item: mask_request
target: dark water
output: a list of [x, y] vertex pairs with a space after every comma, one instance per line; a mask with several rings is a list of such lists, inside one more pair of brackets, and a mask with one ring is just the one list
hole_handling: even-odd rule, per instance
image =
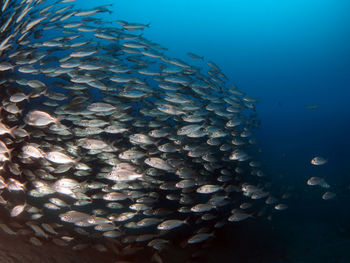
[[[289, 210], [273, 214], [271, 221], [257, 219], [230, 226], [219, 234], [217, 246], [211, 250], [212, 262], [349, 262], [350, 229], [348, 204], [350, 199], [348, 187], [350, 180], [349, 155], [350, 113], [350, 39], [348, 35], [350, 3], [346, 1], [154, 1], [119, 1], [113, 8], [115, 12], [114, 18], [146, 23], [151, 22], [151, 28], [145, 31], [145, 36], [169, 48], [169, 53], [187, 61], [186, 52], [194, 52], [216, 62], [236, 85], [250, 95], [260, 99], [256, 109], [262, 124], [256, 133], [262, 153], [259, 157], [276, 190], [291, 193], [288, 202]], [[307, 186], [305, 181], [312, 176], [324, 177], [337, 195], [336, 199], [327, 201], [320, 199], [324, 191]], [[310, 160], [318, 154], [328, 159], [327, 165], [316, 167], [311, 165]], [[316, 105], [317, 109], [307, 109], [305, 105]], [[90, 5], [94, 1], [85, 1], [84, 5]]]
[[[133, 22], [152, 23], [143, 34], [147, 38], [169, 48], [168, 55], [193, 63], [185, 54], [192, 51], [218, 64], [231, 81], [249, 95], [258, 99], [257, 112], [263, 124], [254, 132], [259, 141], [255, 156], [261, 163], [277, 194], [289, 194], [286, 202], [289, 208], [285, 211], [273, 212], [269, 220], [265, 217], [256, 217], [240, 223], [233, 223], [218, 232], [218, 236], [212, 247], [208, 247], [210, 262], [262, 262], [270, 263], [327, 262], [341, 263], [350, 262], [350, 211], [348, 207], [350, 196], [350, 170], [349, 166], [350, 132], [350, 39], [349, 35], [350, 17], [350, 1], [280, 1], [223, 1], [160, 1], [154, 0], [110, 1], [76, 0], [76, 6], [83, 8], [112, 3], [113, 14], [105, 15], [105, 19], [115, 21], [119, 19]], [[306, 186], [306, 180], [312, 176], [318, 176], [326, 179], [337, 196], [334, 200], [322, 200], [323, 189]], [[317, 155], [325, 157], [329, 163], [318, 167], [310, 165], [310, 160]], [[315, 109], [309, 109], [307, 105], [313, 105]]]

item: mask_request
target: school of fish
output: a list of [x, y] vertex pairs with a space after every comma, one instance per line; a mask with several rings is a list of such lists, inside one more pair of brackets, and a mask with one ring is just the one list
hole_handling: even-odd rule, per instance
[[[92, 247], [100, 251], [107, 251], [112, 246], [120, 260], [130, 260], [147, 251], [152, 254], [154, 262], [162, 262], [162, 252], [171, 246], [198, 247], [214, 238], [216, 229], [228, 224], [267, 214], [274, 210], [284, 210], [288, 206], [270, 193], [270, 183], [262, 170], [259, 162], [252, 158], [252, 148], [256, 141], [253, 136], [254, 129], [260, 125], [255, 110], [255, 100], [228, 83], [227, 77], [214, 62], [207, 61], [201, 68], [165, 54], [167, 49], [143, 37], [141, 32], [150, 25], [117, 20], [110, 22], [97, 17], [100, 13], [111, 12], [108, 5], [84, 10], [75, 8], [72, 0], [0, 0], [0, 171], [1, 205], [8, 213], [9, 220], [0, 224], [1, 229], [10, 235], [21, 235], [37, 247], [47, 241], [79, 251]], [[189, 59], [204, 61], [204, 57], [188, 52]]]

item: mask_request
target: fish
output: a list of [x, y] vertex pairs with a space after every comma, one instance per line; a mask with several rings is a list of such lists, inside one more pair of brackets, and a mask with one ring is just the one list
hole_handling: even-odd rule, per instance
[[240, 209], [237, 209], [233, 211], [231, 216], [228, 219], [228, 221], [233, 222], [239, 222], [247, 219], [253, 217], [252, 214], [249, 214], [239, 210]]
[[318, 166], [326, 164], [328, 162], [325, 158], [318, 156], [314, 157], [311, 161], [311, 165], [312, 164], [316, 166]]
[[133, 22], [128, 22], [124, 23], [119, 20], [119, 23], [121, 23], [123, 27], [123, 29], [131, 31], [140, 30], [144, 30], [145, 28], [150, 26], [150, 23], [146, 24], [137, 23]]
[[87, 107], [87, 110], [95, 112], [103, 112], [107, 111], [107, 112], [115, 109], [115, 106], [112, 105], [107, 103], [99, 102], [95, 102], [97, 103], [93, 103]]
[[223, 189], [221, 186], [215, 185], [203, 185], [196, 189], [197, 194], [198, 193], [207, 194], [211, 194], [219, 191]]
[[318, 177], [312, 176], [314, 177], [309, 178], [307, 181], [307, 185], [313, 186], [317, 186], [318, 185], [322, 187], [323, 188], [329, 188], [330, 186], [325, 180], [325, 179]]
[[29, 125], [42, 127], [40, 126], [46, 126], [52, 123], [58, 123], [58, 119], [53, 117], [49, 114], [48, 113], [43, 111], [33, 110], [28, 113], [25, 118], [25, 123]]
[[109, 173], [107, 174], [105, 178], [116, 182], [124, 182], [133, 181], [137, 179], [141, 179], [143, 176], [143, 174], [141, 174], [131, 171], [127, 169], [114, 169]]
[[0, 65], [0, 71], [6, 71], [14, 68], [14, 66], [8, 62], [1, 62]]
[[0, 223], [0, 228], [6, 233], [10, 235], [15, 235], [18, 234], [9, 227], [5, 224], [4, 223]]
[[77, 161], [75, 160], [74, 160], [69, 156], [64, 153], [56, 151], [52, 151], [44, 154], [45, 159], [46, 159], [54, 163], [59, 164], [65, 164], [74, 163]]
[[328, 200], [333, 199], [336, 197], [336, 194], [332, 192], [328, 191], [326, 192], [322, 195], [322, 199], [324, 200]]
[[165, 161], [160, 158], [154, 157], [150, 157], [152, 158], [146, 158], [144, 162], [148, 165], [157, 169], [167, 171], [173, 171], [174, 169]]
[[175, 228], [179, 227], [185, 224], [187, 224], [187, 221], [185, 220], [170, 219], [172, 220], [168, 220], [164, 221], [158, 225], [157, 224], [157, 229], [162, 230], [171, 230]]
[[7, 145], [2, 141], [0, 139], [0, 154], [10, 154], [12, 150], [13, 149], [8, 149]]
[[[0, 83], [0, 189], [6, 193], [0, 203], [8, 212], [9, 220], [26, 222], [17, 232], [1, 222], [0, 227], [8, 234], [28, 233], [28, 241], [38, 247], [47, 242], [77, 250], [93, 248], [99, 251], [118, 250], [118, 255], [127, 256], [142, 252], [153, 257], [154, 262], [162, 262], [162, 251], [169, 246], [181, 246], [179, 240], [188, 245], [200, 244], [206, 245], [215, 238], [217, 229], [230, 222], [238, 223], [249, 218], [253, 219], [262, 210], [270, 212], [283, 209], [288, 201], [271, 190], [269, 178], [263, 170], [264, 165], [254, 158], [252, 145], [258, 143], [253, 134], [260, 120], [255, 112], [255, 103], [259, 102], [231, 84], [220, 66], [192, 52], [186, 55], [197, 61], [195, 66], [179, 58], [171, 57], [166, 47], [147, 39], [143, 33], [152, 26], [148, 24], [118, 20], [110, 23], [100, 14], [112, 13], [108, 5], [86, 9], [67, 4], [74, 0], [62, 0], [50, 3], [39, 0], [28, 1], [6, 0], [0, 3], [0, 73], [2, 77]], [[326, 182], [312, 180], [311, 184], [326, 188]], [[23, 198], [27, 201], [21, 204], [11, 202]]]
[[87, 219], [91, 218], [92, 217], [88, 214], [77, 211], [72, 210], [65, 213], [59, 215], [60, 219], [65, 222], [74, 223]]
[[205, 58], [202, 56], [200, 56], [190, 52], [187, 53], [187, 54], [190, 58], [194, 59], [198, 59], [202, 60]]
[[15, 138], [15, 133], [14, 135], [15, 130], [19, 127], [15, 126], [11, 128], [10, 128], [4, 124], [0, 122], [0, 135], [3, 135], [8, 134], [12, 137]]
[[286, 210], [288, 207], [288, 205], [283, 203], [280, 203], [276, 205], [273, 207], [277, 210]]
[[24, 210], [26, 206], [26, 204], [22, 204], [24, 205], [18, 205], [14, 207], [11, 211], [11, 217], [15, 217], [21, 214]]
[[30, 243], [31, 243], [36, 246], [41, 246], [44, 244], [40, 241], [41, 240], [36, 237], [31, 237], [30, 239]]
[[319, 105], [315, 104], [311, 104], [313, 105], [304, 105], [304, 108], [306, 109], [315, 110], [313, 109], [318, 109], [319, 107]]

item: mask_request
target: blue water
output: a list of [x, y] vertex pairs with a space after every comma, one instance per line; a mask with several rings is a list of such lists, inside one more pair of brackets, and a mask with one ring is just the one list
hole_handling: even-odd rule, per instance
[[[274, 212], [271, 220], [256, 218], [229, 226], [219, 233], [216, 246], [208, 249], [210, 253], [210, 262], [296, 262], [350, 262], [348, 251], [350, 243], [350, 211], [348, 207], [350, 199], [350, 170], [349, 165], [350, 153], [350, 33], [350, 2], [339, 0], [281, 0], [226, 0], [212, 1], [178, 0], [174, 1], [154, 0], [99, 0], [76, 0], [75, 5], [80, 8], [91, 8], [97, 5], [113, 3], [112, 14], [103, 14], [104, 19], [112, 21], [121, 20], [151, 24], [142, 34], [148, 39], [169, 49], [165, 54], [202, 67], [203, 62], [191, 60], [185, 53], [192, 52], [216, 63], [233, 83], [242, 91], [259, 100], [257, 110], [261, 125], [255, 132], [261, 152], [255, 157], [263, 163], [263, 168], [277, 194], [289, 193], [290, 197], [285, 202], [289, 207], [286, 211]], [[305, 181], [312, 176], [318, 176], [326, 179], [337, 196], [334, 200], [321, 200], [324, 190], [307, 186]], [[326, 158], [329, 162], [321, 167], [312, 166], [309, 160], [318, 155]], [[306, 105], [316, 105], [316, 109], [307, 109]]]
[[[290, 192], [289, 210], [282, 214], [276, 214], [270, 223], [249, 222], [232, 228], [219, 250], [215, 248], [212, 253], [213, 261], [228, 262], [235, 259], [241, 262], [350, 262], [350, 256], [347, 252], [350, 240], [349, 214], [348, 210], [350, 174], [349, 164], [350, 134], [350, 37], [349, 33], [350, 17], [350, 1], [344, 1], [205, 1], [140, 1], [117, 1], [113, 7], [115, 14], [111, 18], [146, 23], [151, 22], [151, 27], [144, 32], [144, 36], [169, 48], [169, 55], [190, 61], [186, 56], [186, 52], [193, 52], [217, 63], [232, 82], [248, 94], [259, 99], [257, 110], [262, 124], [256, 132], [263, 153], [260, 157], [268, 175], [283, 191]], [[326, 201], [321, 199], [322, 190], [308, 187], [305, 181], [312, 176], [321, 176], [331, 184], [331, 190], [337, 193], [337, 199]], [[328, 163], [320, 167], [311, 166], [310, 161], [316, 154], [328, 158]], [[306, 109], [304, 105], [318, 105], [318, 109]]]
[[[262, 123], [257, 135], [265, 154], [266, 161], [273, 172], [278, 172], [277, 167], [289, 171], [291, 177], [306, 179], [309, 174], [315, 172], [320, 173], [325, 168], [330, 178], [339, 177], [345, 180], [349, 170], [347, 162], [349, 156], [347, 149], [350, 144], [350, 140], [346, 138], [350, 130], [349, 107], [350, 89], [350, 37], [348, 32], [350, 23], [350, 1], [344, 1], [211, 1], [148, 1], [115, 1], [112, 9], [114, 13], [107, 17], [114, 21], [119, 19], [144, 23], [151, 23], [151, 27], [144, 32], [144, 36], [168, 48], [168, 55], [194, 63], [186, 56], [186, 52], [194, 52], [218, 64], [233, 83], [246, 93], [259, 99], [258, 110]], [[309, 162], [314, 155], [323, 155], [329, 159], [329, 164], [319, 169], [310, 166]], [[83, 7], [90, 7], [95, 5], [97, 1], [87, 0], [76, 2]], [[304, 109], [304, 105], [319, 105], [315, 110]], [[281, 162], [281, 154], [286, 154], [286, 158]], [[105, 0], [98, 4], [111, 3], [111, 1]]]
[[[212, 253], [213, 261], [227, 262], [236, 259], [240, 262], [350, 262], [350, 256], [347, 252], [350, 242], [349, 208], [350, 192], [348, 188], [350, 182], [349, 155], [350, 143], [350, 37], [349, 33], [350, 19], [350, 2], [340, 0], [280, 1], [264, 0], [178, 1], [135, 0], [131, 1], [115, 1], [112, 9], [114, 13], [105, 17], [114, 21], [119, 19], [131, 22], [151, 23], [151, 27], [144, 31], [145, 37], [168, 48], [168, 55], [193, 63], [197, 63], [186, 56], [186, 52], [194, 52], [219, 65], [232, 82], [249, 95], [258, 99], [257, 112], [262, 123], [256, 133], [262, 153], [258, 158], [262, 161], [265, 171], [278, 190], [291, 194], [288, 211], [274, 214], [271, 222], [248, 222], [232, 228], [230, 233], [222, 236], [230, 241], [221, 243], [220, 249], [215, 248]], [[324, 177], [337, 195], [336, 199], [327, 201], [320, 199], [324, 191], [307, 186], [305, 181], [312, 176]], [[328, 164], [319, 167], [311, 166], [310, 161], [316, 154], [328, 158]], [[90, 7], [96, 4], [94, 0], [77, 1], [79, 6]], [[317, 105], [317, 109], [307, 109], [304, 105]], [[100, 5], [113, 1], [99, 1]]]

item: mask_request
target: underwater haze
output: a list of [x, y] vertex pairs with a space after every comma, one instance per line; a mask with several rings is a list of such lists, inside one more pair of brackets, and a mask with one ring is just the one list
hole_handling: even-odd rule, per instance
[[[233, 229], [226, 243], [219, 244], [227, 249], [214, 252], [213, 263], [219, 257], [221, 262], [261, 262], [349, 262], [350, 229], [348, 204], [350, 200], [349, 186], [350, 182], [349, 154], [350, 144], [350, 37], [348, 32], [350, 24], [350, 1], [317, 1], [276, 1], [272, 0], [230, 1], [151, 1], [117, 1], [113, 6], [113, 18], [150, 24], [143, 34], [170, 49], [168, 53], [189, 62], [186, 52], [193, 52], [217, 63], [233, 83], [246, 93], [258, 99], [257, 112], [262, 122], [256, 133], [262, 153], [259, 157], [272, 180], [277, 180], [286, 192], [290, 190], [289, 210], [273, 218], [268, 229], [253, 227], [254, 222]], [[332, 190], [339, 194], [333, 200], [322, 200], [322, 191], [310, 188], [305, 182], [312, 176], [324, 177], [332, 186]], [[328, 163], [320, 167], [311, 166], [310, 161], [315, 155], [321, 155], [328, 159]], [[94, 1], [84, 1], [83, 6], [93, 5]]]
[[[286, 190], [291, 187], [290, 210], [284, 211], [285, 215], [274, 217], [270, 225], [278, 230], [278, 238], [270, 233], [256, 231], [249, 238], [242, 252], [234, 251], [240, 254], [239, 262], [350, 262], [350, 256], [347, 251], [350, 241], [350, 214], [348, 209], [350, 174], [349, 161], [350, 135], [350, 38], [348, 32], [350, 24], [350, 1], [275, 1], [271, 0], [257, 1], [143, 1], [120, 1], [114, 4], [115, 18], [152, 24], [145, 30], [144, 35], [169, 48], [169, 53], [189, 62], [186, 52], [193, 52], [217, 63], [232, 82], [245, 92], [258, 99], [257, 112], [262, 122], [260, 127], [256, 132], [262, 152], [259, 157], [272, 180], [276, 180]], [[312, 176], [321, 176], [331, 183], [333, 192], [339, 193], [335, 200], [322, 200], [322, 191], [311, 189], [305, 182]], [[274, 250], [269, 250], [257, 261], [249, 259], [251, 251], [256, 249], [255, 239], [280, 248], [287, 255], [279, 261], [272, 260]], [[310, 164], [310, 160], [317, 155], [321, 155], [329, 160], [325, 166], [316, 167]], [[249, 226], [245, 226], [240, 234], [245, 236], [245, 231], [249, 231]], [[279, 238], [283, 240], [283, 244], [273, 243]], [[95, 1], [84, 1], [84, 5], [88, 6]], [[265, 250], [264, 245], [260, 245], [259, 250]], [[222, 257], [223, 263], [231, 261]], [[226, 243], [228, 252], [231, 247]]]
[[[146, 28], [143, 35], [168, 48], [170, 54], [186, 61], [192, 61], [185, 53], [193, 52], [217, 63], [230, 80], [248, 94], [259, 99], [258, 113], [263, 123], [257, 132], [269, 169], [279, 166], [287, 168], [290, 172], [291, 179], [307, 179], [310, 173], [320, 171], [310, 170], [309, 159], [318, 154], [323, 155], [332, 160], [328, 167], [322, 167], [330, 177], [345, 178], [349, 169], [346, 161], [349, 156], [347, 149], [350, 143], [346, 138], [350, 128], [349, 109], [350, 85], [350, 38], [348, 34], [350, 3], [346, 1], [198, 1], [143, 1], [116, 1], [111, 9], [115, 12], [107, 18], [150, 23], [150, 28]], [[77, 2], [78, 6], [86, 7], [93, 6], [95, 1], [88, 0]], [[287, 154], [286, 160], [277, 159], [283, 154]], [[111, 2], [105, 1], [98, 1], [102, 4]]]
[[[0, 224], [2, 231], [37, 247], [53, 243], [86, 261], [99, 262], [100, 252], [105, 262], [166, 263], [194, 262], [223, 263], [350, 263], [350, 137], [350, 2], [345, 0], [220, 0], [216, 1], [202, 0], [135, 0], [17, 1], [13, 4], [0, 0], [0, 55], [0, 165], [1, 211], [4, 215]], [[72, 20], [45, 21], [56, 15], [49, 12], [73, 4], [69, 9], [62, 11], [62, 15], [72, 15]], [[82, 25], [74, 26], [84, 16], [76, 15], [84, 11], [96, 10]], [[28, 4], [33, 15], [15, 23]], [[28, 23], [40, 17], [44, 18], [28, 30]], [[55, 5], [51, 11], [42, 10], [51, 4]], [[8, 35], [14, 35], [9, 39], [10, 47], [6, 47]], [[2, 31], [6, 20], [10, 25]], [[135, 24], [138, 29], [127, 29]]]

